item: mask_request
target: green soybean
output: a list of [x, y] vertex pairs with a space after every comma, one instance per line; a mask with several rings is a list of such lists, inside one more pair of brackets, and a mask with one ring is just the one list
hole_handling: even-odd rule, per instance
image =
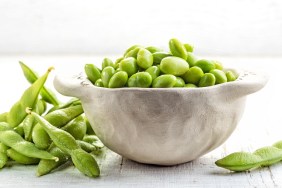
[[102, 69], [103, 69], [108, 66], [110, 66], [114, 68], [115, 67], [114, 64], [111, 59], [107, 58], [104, 58], [102, 62]]
[[133, 45], [127, 49], [124, 53], [124, 58], [128, 52], [135, 49], [136, 48], [142, 48], [142, 46], [140, 45]]
[[202, 72], [207, 73], [209, 72], [213, 69], [215, 69], [215, 64], [211, 61], [204, 59], [200, 59], [202, 60], [198, 60], [195, 64], [195, 66], [201, 67], [200, 68], [204, 71]]
[[215, 69], [222, 70], [223, 70], [223, 66], [221, 62], [214, 60], [213, 62], [215, 66]]
[[197, 88], [197, 85], [189, 83], [190, 84], [185, 84], [185, 86], [183, 87], [188, 88]]
[[174, 86], [176, 82], [176, 77], [174, 75], [170, 75], [168, 74], [166, 75], [162, 75], [153, 80], [152, 87], [155, 88], [170, 88]]
[[156, 65], [160, 64], [163, 58], [164, 59], [166, 57], [173, 56], [171, 54], [164, 52], [156, 52], [152, 54], [153, 56], [153, 63]]
[[199, 82], [201, 78], [204, 74], [204, 73], [201, 68], [200, 68], [196, 66], [192, 67], [182, 76], [182, 77], [186, 83], [191, 83], [197, 85]]
[[101, 78], [101, 74], [99, 69], [93, 64], [85, 64], [84, 69], [88, 79], [90, 80], [92, 84], [95, 84], [96, 81]]
[[47, 72], [41, 77], [34, 82], [29, 88], [25, 90], [20, 99], [20, 100], [13, 105], [10, 110], [7, 117], [7, 121], [11, 127], [15, 127], [17, 126], [23, 121], [27, 114], [25, 112], [25, 108], [28, 107], [34, 108], [36, 105], [36, 101], [37, 103], [38, 96], [49, 74], [49, 72], [54, 68], [49, 68]]
[[201, 78], [199, 82], [199, 87], [206, 87], [215, 85], [215, 83], [216, 79], [214, 75], [210, 73], [205, 73]]
[[166, 74], [171, 74], [177, 76], [183, 75], [183, 74], [187, 72], [189, 68], [189, 64], [184, 60], [178, 57], [167, 57], [163, 59], [162, 60], [160, 66], [161, 71]]
[[62, 130], [63, 130], [71, 134], [75, 139], [79, 140], [83, 139], [84, 135], [85, 136], [87, 128], [87, 126], [84, 120], [84, 116], [83, 118], [81, 115], [79, 116], [73, 120], [63, 127], [62, 126]]
[[161, 72], [159, 67], [157, 66], [153, 66], [149, 67], [147, 70], [146, 68], [146, 72], [147, 72], [151, 75], [152, 79], [153, 80], [160, 75]]
[[111, 78], [109, 82], [109, 88], [120, 88], [125, 86], [127, 82], [128, 78], [128, 76], [127, 72], [123, 71], [118, 71], [120, 72], [115, 73]]
[[222, 70], [214, 69], [209, 72], [211, 73], [215, 76], [216, 80], [215, 84], [221, 84], [227, 82], [227, 78], [225, 74]]
[[186, 61], [187, 61], [190, 67], [196, 66], [195, 65], [197, 61], [197, 58], [193, 53], [189, 52], [187, 52], [187, 57]]
[[227, 80], [228, 82], [235, 81], [237, 78], [233, 72], [232, 71], [228, 71], [224, 74], [226, 74]]
[[[43, 100], [49, 103], [54, 105], [55, 106], [59, 105], [60, 103], [55, 94], [49, 89], [43, 86], [41, 91], [40, 94], [41, 95]], [[39, 77], [35, 71], [34, 71], [29, 67], [25, 64], [23, 62], [19, 61], [21, 68], [25, 77], [29, 83], [33, 84], [38, 78]]]
[[185, 85], [185, 81], [180, 77], [176, 77], [176, 82], [174, 86], [172, 87], [184, 87]]
[[132, 57], [136, 59], [137, 57], [137, 55], [139, 51], [141, 48], [142, 47], [138, 47], [134, 48], [133, 50], [131, 50], [124, 56], [125, 58]]
[[185, 45], [184, 43], [184, 46], [187, 52], [193, 52], [194, 51], [194, 47], [190, 44], [186, 43]]
[[114, 68], [109, 66], [109, 67], [104, 68], [102, 71], [101, 77], [103, 84], [104, 87], [108, 87], [109, 83], [109, 82], [111, 78], [114, 74], [115, 73], [115, 69]]
[[153, 64], [153, 56], [151, 52], [146, 49], [142, 48], [141, 48], [138, 53], [137, 56], [137, 62], [138, 66], [144, 69], [146, 69], [152, 66]]
[[151, 75], [147, 72], [140, 72], [133, 74], [128, 80], [128, 87], [137, 87], [146, 88], [150, 87], [152, 83], [152, 79]]
[[92, 155], [88, 153], [81, 149], [75, 140], [75, 138], [70, 134], [52, 125], [46, 120], [37, 114], [27, 109], [28, 113], [33, 115], [35, 118], [41, 125], [49, 135], [53, 141], [55, 145], [61, 149], [63, 151], [67, 153], [71, 156], [72, 161], [78, 170], [79, 170], [86, 175], [92, 177], [96, 177], [100, 175], [100, 170], [98, 165], [96, 161]]
[[177, 57], [179, 57], [185, 60], [187, 59], [187, 52], [184, 45], [177, 39], [174, 38], [169, 41], [169, 46], [171, 54]]
[[57, 159], [59, 158], [55, 157], [46, 151], [38, 149], [34, 144], [25, 140], [18, 134], [13, 130], [0, 125], [0, 142], [12, 148], [16, 151], [26, 156], [36, 158], [52, 160], [59, 160]]
[[10, 158], [18, 163], [27, 165], [34, 164], [38, 164], [40, 159], [31, 157], [28, 157], [18, 152], [13, 149], [8, 149], [7, 152], [7, 156], [11, 157]]
[[102, 79], [98, 79], [98, 81], [97, 79], [94, 85], [98, 87], [103, 87], [104, 86], [103, 83]]
[[144, 49], [146, 49], [152, 53], [158, 52], [162, 52], [163, 50], [161, 48], [153, 46], [149, 46]]
[[128, 58], [123, 59], [120, 63], [119, 67], [121, 71], [123, 71], [127, 72], [127, 73], [129, 77], [134, 74], [138, 71], [138, 67], [137, 64], [136, 59], [132, 57], [128, 57]]

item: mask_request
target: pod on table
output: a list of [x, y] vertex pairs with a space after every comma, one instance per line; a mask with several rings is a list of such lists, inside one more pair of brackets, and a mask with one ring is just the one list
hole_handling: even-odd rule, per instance
[[113, 61], [112, 60], [108, 58], [104, 58], [102, 62], [102, 69], [106, 68], [104, 67], [110, 66], [114, 68], [115, 67]]
[[113, 67], [109, 66], [105, 68], [102, 70], [101, 76], [102, 82], [104, 87], [108, 87], [109, 83], [109, 82], [111, 78], [115, 73], [115, 69]]
[[204, 73], [201, 68], [200, 68], [196, 66], [193, 66], [195, 67], [191, 67], [183, 76], [182, 74], [182, 77], [186, 83], [191, 83], [197, 85], [199, 82], [201, 78], [204, 74]]
[[31, 157], [28, 157], [18, 152], [13, 149], [8, 149], [7, 152], [7, 157], [8, 155], [11, 159], [20, 164], [30, 165], [33, 164], [38, 164], [40, 159]]
[[175, 76], [179, 76], [182, 75], [187, 72], [189, 68], [189, 64], [184, 60], [178, 57], [167, 57], [163, 59], [162, 60], [160, 65], [160, 69], [163, 73], [167, 74], [171, 74]]
[[225, 73], [221, 70], [215, 69], [211, 70], [210, 73], [211, 73], [215, 76], [216, 80], [215, 84], [221, 84], [227, 82], [227, 78]]
[[24, 119], [27, 115], [25, 112], [25, 108], [28, 107], [34, 108], [36, 105], [36, 101], [37, 103], [38, 96], [49, 74], [49, 72], [54, 68], [49, 68], [47, 72], [41, 77], [34, 82], [29, 88], [25, 90], [20, 99], [20, 100], [13, 105], [10, 110], [7, 117], [7, 121], [11, 127], [15, 127], [19, 125]]
[[198, 60], [195, 64], [195, 66], [201, 67], [200, 68], [204, 71], [202, 72], [207, 73], [214, 69], [215, 69], [215, 65], [212, 61], [204, 59], [200, 59], [202, 60]]
[[8, 160], [7, 151], [9, 148], [10, 147], [8, 147], [4, 144], [0, 142], [0, 169], [4, 167], [6, 164]]
[[70, 155], [64, 152], [59, 148], [53, 144], [52, 143], [48, 150], [49, 153], [59, 158], [59, 160], [58, 161], [54, 161], [50, 160], [41, 159], [37, 167], [37, 170], [36, 175], [38, 176], [42, 176], [47, 174], [56, 169], [67, 162], [69, 160], [70, 156]]
[[[59, 105], [60, 103], [55, 94], [49, 89], [43, 86], [42, 91], [41, 89], [40, 95], [41, 95], [43, 100], [49, 103], [54, 105], [55, 106]], [[36, 72], [32, 70], [32, 69], [22, 62], [20, 61], [19, 63], [26, 79], [27, 79], [29, 83], [33, 84], [38, 78], [39, 77], [36, 73]]]
[[187, 52], [185, 46], [177, 39], [174, 38], [169, 41], [169, 46], [171, 54], [177, 57], [179, 57], [185, 60], [187, 59]]
[[138, 71], [138, 67], [137, 64], [136, 59], [132, 57], [129, 57], [124, 59], [120, 62], [119, 67], [121, 71], [123, 71], [127, 72], [127, 73], [129, 77], [134, 74]]
[[59, 148], [64, 152], [68, 153], [71, 157], [72, 161], [78, 170], [79, 170], [86, 175], [92, 177], [96, 177], [100, 175], [100, 170], [98, 165], [96, 161], [92, 155], [86, 152], [80, 148], [75, 139], [72, 135], [60, 129], [55, 127], [42, 117], [26, 108], [27, 113], [28, 113], [34, 116], [35, 118], [41, 125], [49, 135], [53, 141], [55, 145]]
[[96, 81], [101, 78], [101, 74], [99, 69], [93, 64], [85, 64], [84, 69], [85, 72], [88, 79], [90, 80], [92, 84], [95, 84]]
[[137, 62], [138, 66], [144, 69], [146, 69], [152, 66], [153, 64], [153, 56], [151, 52], [146, 49], [142, 48], [138, 51], [137, 58]]
[[216, 80], [215, 76], [211, 73], [205, 73], [201, 78], [199, 82], [199, 87], [206, 87], [215, 85]]
[[[68, 123], [75, 118], [83, 113], [83, 109], [81, 105], [77, 105], [75, 106], [71, 106], [67, 108], [56, 110], [50, 113], [45, 115], [44, 118], [55, 126], [60, 128], [61, 127], [62, 127]], [[49, 136], [42, 126], [38, 123], [34, 126], [32, 133], [32, 139], [34, 143], [38, 148], [43, 149], [47, 149], [49, 146], [51, 142], [51, 140]]]
[[137, 87], [146, 88], [150, 87], [151, 83], [152, 83], [152, 79], [151, 75], [147, 72], [140, 72], [133, 74], [128, 80], [128, 87]]
[[109, 88], [120, 88], [125, 86], [127, 82], [128, 78], [128, 76], [127, 72], [123, 71], [118, 71], [120, 72], [116, 72], [111, 78], [109, 82]]
[[176, 82], [176, 77], [174, 75], [166, 74], [167, 75], [162, 75], [154, 79], [152, 85], [153, 88], [170, 88], [174, 86]]
[[86, 122], [85, 124], [84, 117], [81, 115], [71, 121], [66, 125], [63, 128], [62, 126], [62, 130], [63, 130], [69, 133], [77, 140], [82, 140], [85, 135], [86, 135], [87, 127]]

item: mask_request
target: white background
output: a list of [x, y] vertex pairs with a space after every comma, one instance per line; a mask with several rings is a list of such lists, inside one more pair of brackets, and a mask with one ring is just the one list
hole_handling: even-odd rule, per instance
[[166, 47], [169, 39], [175, 37], [183, 41], [192, 43], [196, 48], [196, 53], [203, 55], [217, 55], [224, 56], [229, 55], [242, 56], [246, 55], [255, 56], [277, 56], [282, 55], [282, 0], [186, 0], [144, 0], [140, 1], [126, 0], [40, 0], [0, 0], [0, 55], [23, 54], [89, 54], [93, 55], [120, 54], [129, 46], [136, 43], [147, 45], [154, 45]]

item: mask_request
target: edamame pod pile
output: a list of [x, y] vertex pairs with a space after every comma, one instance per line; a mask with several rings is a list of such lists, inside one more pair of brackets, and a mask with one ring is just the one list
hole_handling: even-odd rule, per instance
[[[45, 74], [40, 77], [32, 69], [22, 62], [19, 63], [27, 80], [32, 85], [24, 91], [21, 98], [11, 108], [9, 112], [0, 113], [0, 169], [8, 165], [15, 163], [25, 165], [38, 165], [36, 175], [41, 176], [51, 172], [69, 161], [73, 161], [67, 164], [73, 164], [84, 174], [91, 177], [96, 177], [100, 175], [100, 170], [95, 158], [103, 154], [104, 150], [104, 146], [95, 134], [85, 116], [79, 99], [73, 98], [65, 103], [60, 102], [54, 92], [44, 86], [50, 72], [54, 68], [49, 68]], [[104, 59], [104, 66], [113, 64], [108, 59]], [[93, 137], [96, 141], [87, 142]], [[26, 109], [32, 108], [27, 113]], [[94, 68], [90, 66], [90, 71]], [[49, 126], [46, 128], [46, 124]]]
[[189, 88], [206, 87], [236, 80], [237, 76], [234, 72], [225, 70], [220, 62], [213, 60], [199, 59], [193, 54], [194, 48], [193, 46], [187, 43], [183, 43], [177, 39], [174, 38], [169, 41], [169, 53], [157, 47], [152, 46], [146, 47], [139, 45], [134, 45], [130, 47], [125, 51], [123, 56], [119, 58], [114, 62], [108, 58], [105, 58], [102, 62], [101, 70], [93, 64], [86, 64], [84, 68], [88, 79], [97, 87], [114, 88], [130, 87], [149, 88], [165, 88], [182, 87]]

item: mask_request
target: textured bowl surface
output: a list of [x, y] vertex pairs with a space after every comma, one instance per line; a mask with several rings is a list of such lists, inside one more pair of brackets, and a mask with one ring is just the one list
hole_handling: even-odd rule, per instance
[[239, 71], [239, 77], [236, 81], [205, 88], [194, 88], [190, 89], [184, 88], [155, 89], [149, 88], [125, 88], [115, 89], [101, 88], [93, 86], [82, 74], [70, 77], [66, 76], [56, 76], [54, 80], [54, 85], [57, 90], [64, 95], [77, 97], [81, 100], [85, 113], [97, 135], [106, 146], [115, 152], [127, 158], [143, 163], [162, 165], [173, 165], [188, 162], [201, 156], [221, 145], [231, 134], [240, 120], [244, 111], [246, 96], [261, 89], [266, 83], [268, 79], [266, 75], [259, 72]]

